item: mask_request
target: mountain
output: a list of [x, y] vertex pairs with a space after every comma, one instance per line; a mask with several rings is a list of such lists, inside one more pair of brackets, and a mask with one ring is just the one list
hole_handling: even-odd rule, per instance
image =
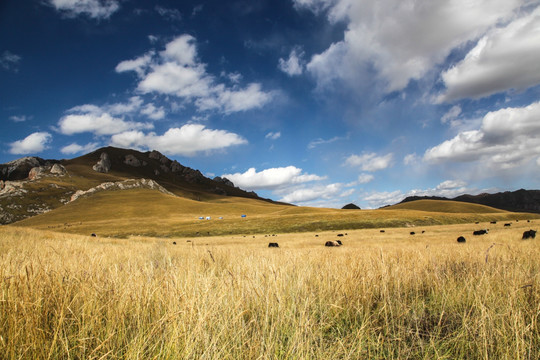
[[15, 160], [6, 164], [0, 164], [0, 224], [7, 224], [58, 208], [82, 196], [88, 196], [97, 192], [139, 188], [150, 189], [197, 201], [216, 201], [224, 197], [236, 197], [253, 199], [276, 204], [272, 200], [260, 198], [255, 192], [250, 192], [237, 188], [229, 179], [217, 177], [211, 179], [206, 177], [198, 170], [184, 166], [175, 160], [171, 160], [157, 151], [140, 152], [135, 150], [106, 147], [70, 160], [47, 160], [36, 157], [27, 157]]
[[515, 212], [521, 212], [540, 213], [540, 190], [527, 190], [521, 189], [513, 192], [510, 191], [491, 194], [484, 193], [477, 195], [471, 195], [465, 194], [451, 199], [443, 197], [425, 196], [413, 196], [405, 198], [400, 204], [406, 203], [419, 200], [449, 200], [484, 205], [503, 210]]

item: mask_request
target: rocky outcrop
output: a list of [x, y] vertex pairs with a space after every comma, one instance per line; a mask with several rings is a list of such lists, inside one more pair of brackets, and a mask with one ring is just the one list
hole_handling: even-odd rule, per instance
[[176, 196], [157, 183], [156, 181], [149, 179], [129, 179], [124, 181], [114, 182], [106, 182], [101, 184], [86, 191], [80, 190], [74, 193], [71, 197], [70, 202], [74, 201], [82, 197], [85, 197], [94, 194], [98, 192], [110, 190], [125, 190], [143, 188], [157, 190], [167, 195]]
[[231, 187], [235, 187], [234, 183], [228, 179], [224, 177], [214, 177], [213, 180], [214, 181], [225, 184], [226, 185]]
[[131, 154], [127, 154], [124, 159], [124, 163], [130, 166], [136, 167], [145, 166], [147, 163], [145, 161], [141, 161]]
[[111, 167], [111, 162], [109, 156], [106, 152], [103, 152], [100, 157], [100, 160], [93, 166], [93, 170], [99, 172], [103, 173], [107, 173], [110, 171]]
[[50, 170], [50, 173], [54, 175], [63, 176], [68, 174], [67, 170], [66, 169], [63, 165], [56, 163], [55, 165], [54, 163]]
[[38, 157], [25, 157], [9, 162], [5, 164], [0, 164], [0, 180], [8, 180], [10, 181], [27, 179], [31, 169], [45, 165], [48, 162]]

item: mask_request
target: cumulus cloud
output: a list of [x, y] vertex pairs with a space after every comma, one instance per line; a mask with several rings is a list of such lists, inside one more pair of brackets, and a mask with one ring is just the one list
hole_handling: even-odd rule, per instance
[[76, 143], [72, 143], [69, 145], [62, 147], [60, 151], [64, 154], [73, 154], [84, 153], [88, 153], [98, 148], [99, 144], [94, 142], [93, 143], [89, 143], [85, 145], [80, 145]]
[[540, 83], [540, 6], [531, 13], [516, 19], [503, 27], [493, 29], [480, 39], [477, 44], [466, 56], [461, 62], [442, 73], [442, 78], [446, 87], [445, 93], [439, 97], [439, 101], [450, 101], [462, 98], [480, 98], [511, 89], [522, 90]]
[[247, 140], [237, 134], [223, 130], [208, 129], [204, 126], [199, 124], [187, 124], [179, 128], [171, 128], [161, 135], [152, 132], [147, 134], [141, 131], [133, 130], [115, 134], [111, 138], [111, 145], [129, 148], [135, 147], [136, 148], [155, 149], [167, 154], [173, 155], [194, 156], [198, 153], [224, 149], [232, 146], [246, 144]]
[[278, 68], [289, 76], [301, 75], [304, 69], [305, 63], [303, 59], [305, 53], [299, 48], [294, 48], [289, 55], [289, 58], [286, 60], [282, 58], [279, 59]]
[[540, 153], [540, 105], [540, 101], [520, 108], [506, 108], [491, 112], [484, 116], [480, 129], [460, 132], [455, 137], [427, 150], [424, 155], [424, 160], [430, 163], [463, 162], [481, 161], [483, 165], [493, 169], [508, 169], [525, 163], [537, 157]]
[[342, 184], [336, 183], [335, 184], [323, 185], [316, 186], [308, 188], [297, 189], [289, 193], [282, 197], [279, 201], [283, 202], [288, 203], [300, 204], [316, 200], [330, 200], [336, 197], [342, 197], [350, 195], [351, 193], [349, 190], [346, 194], [342, 194]]
[[364, 153], [360, 155], [352, 155], [347, 158], [344, 165], [355, 167], [360, 167], [362, 171], [366, 171], [371, 172], [382, 170], [388, 168], [392, 164], [393, 154], [391, 153], [385, 155], [379, 156], [375, 153]]
[[251, 168], [243, 173], [225, 174], [221, 177], [225, 177], [241, 188], [250, 190], [263, 189], [275, 189], [312, 181], [318, 181], [326, 178], [316, 175], [303, 173], [302, 169], [292, 166], [286, 166], [288, 167], [270, 168], [257, 172], [255, 168]]
[[371, 174], [360, 174], [358, 177], [358, 184], [365, 184], [371, 182], [374, 178], [375, 177]]
[[6, 50], [0, 56], [0, 67], [7, 71], [18, 72], [18, 66], [21, 59], [21, 56], [12, 53]]
[[52, 135], [47, 132], [36, 132], [29, 135], [25, 138], [21, 140], [18, 140], [10, 144], [10, 148], [9, 152], [12, 154], [25, 154], [38, 153], [43, 151], [47, 148], [47, 144], [51, 141]]
[[438, 1], [368, 0], [363, 1], [351, 0], [295, 0], [295, 7], [306, 8], [316, 12], [326, 11], [330, 23], [345, 22], [347, 25], [343, 40], [333, 44], [322, 53], [314, 55], [306, 68], [317, 80], [318, 86], [323, 88], [337, 81], [353, 84], [364, 76], [371, 76], [371, 69], [375, 70], [378, 80], [383, 83], [386, 92], [400, 90], [406, 87], [410, 80], [422, 78], [434, 65], [442, 63], [452, 50], [483, 35], [490, 28], [513, 17], [514, 11], [527, 2], [526, 0], [482, 0], [471, 2], [466, 0]]
[[265, 105], [271, 100], [273, 95], [269, 92], [263, 91], [259, 83], [251, 83], [244, 87], [240, 87], [236, 82], [232, 87], [217, 82], [215, 77], [207, 73], [205, 64], [199, 61], [197, 53], [196, 40], [193, 36], [184, 34], [167, 43], [164, 50], [158, 53], [152, 51], [136, 59], [123, 61], [116, 66], [116, 72], [134, 71], [140, 79], [136, 89], [142, 94], [153, 93], [175, 96], [193, 104], [201, 111], [216, 110], [227, 114], [259, 108]]
[[270, 133], [266, 134], [265, 138], [268, 139], [272, 140], [276, 140], [281, 137], [281, 132], [268, 132]]
[[53, 6], [57, 10], [69, 17], [75, 17], [79, 15], [85, 15], [91, 18], [98, 19], [107, 19], [120, 8], [118, 0], [49, 0], [49, 4]]
[[165, 115], [165, 110], [161, 107], [156, 107], [153, 103], [144, 104], [144, 102], [138, 95], [130, 98], [128, 102], [124, 103], [120, 103], [108, 104], [101, 106], [90, 104], [81, 105], [68, 110], [68, 114], [61, 118], [58, 123], [59, 130], [62, 134], [69, 135], [80, 133], [89, 132], [98, 135], [112, 135], [131, 130], [150, 129], [154, 128], [152, 123], [127, 120], [124, 117], [132, 117], [141, 114], [153, 120], [162, 119]]

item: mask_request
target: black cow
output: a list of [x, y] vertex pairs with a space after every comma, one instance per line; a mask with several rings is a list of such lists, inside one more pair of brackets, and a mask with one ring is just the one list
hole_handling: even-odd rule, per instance
[[94, 232], [93, 234], [92, 232], [91, 237], [97, 237], [97, 236]]
[[340, 234], [342, 233], [336, 235], [339, 237], [343, 237], [344, 235], [345, 234]]
[[481, 235], [488, 234], [488, 229], [484, 229], [482, 230], [477, 230], [473, 232], [473, 235]]
[[415, 235], [415, 232], [410, 232], [410, 235]]
[[498, 222], [494, 221], [489, 222], [492, 224], [496, 224]]
[[381, 233], [385, 233], [385, 230], [380, 230]]
[[342, 241], [341, 240], [337, 240], [337, 242], [340, 246], [343, 245]]
[[341, 245], [336, 241], [327, 241], [325, 244], [326, 247], [337, 247]]
[[461, 236], [457, 238], [457, 242], [460, 243], [465, 243], [466, 241], [465, 237]]
[[279, 247], [278, 243], [272, 242], [268, 244], [268, 247], [272, 247], [279, 248]]
[[176, 242], [174, 240], [172, 244], [175, 245], [176, 245]]
[[522, 240], [525, 240], [530, 238], [534, 239], [537, 231], [532, 229], [527, 231], [526, 231], [523, 233]]

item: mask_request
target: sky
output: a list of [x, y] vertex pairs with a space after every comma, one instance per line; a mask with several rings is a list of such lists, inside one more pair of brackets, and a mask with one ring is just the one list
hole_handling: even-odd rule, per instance
[[298, 205], [340, 208], [351, 201], [366, 210], [396, 203], [408, 196], [447, 196], [540, 188], [540, 0], [192, 0], [10, 0], [0, 1], [0, 164], [25, 156], [37, 156], [47, 159], [71, 159], [107, 145], [146, 151], [154, 149], [210, 177], [225, 176], [240, 188], [257, 192], [261, 196]]

